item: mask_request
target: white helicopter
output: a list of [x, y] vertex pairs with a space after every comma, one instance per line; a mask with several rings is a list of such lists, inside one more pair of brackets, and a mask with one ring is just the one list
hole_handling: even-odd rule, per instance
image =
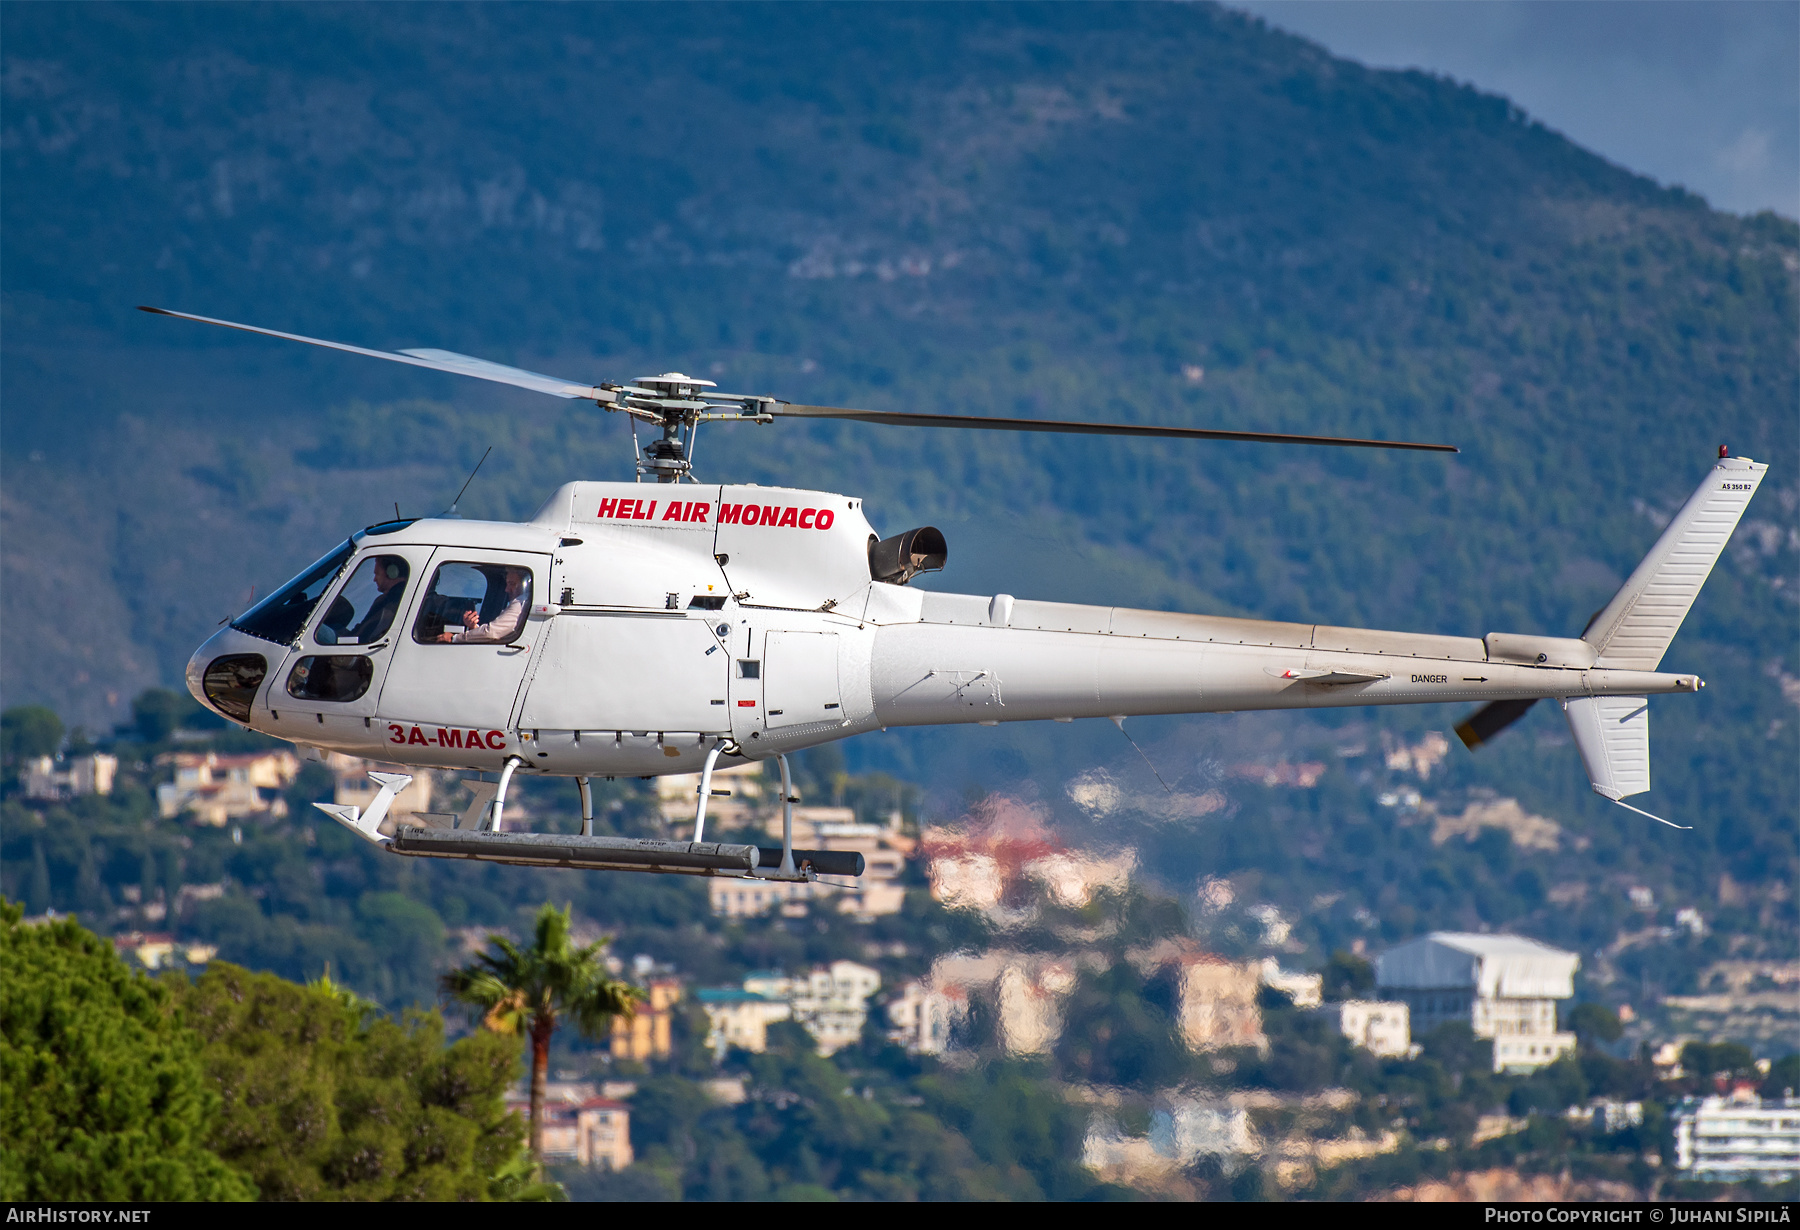
[[[378, 761], [499, 773], [464, 814], [382, 831], [388, 807], [410, 775], [371, 773], [382, 788], [368, 809], [317, 804], [361, 836], [398, 854], [543, 865], [798, 880], [862, 873], [860, 853], [793, 850], [788, 753], [876, 729], [912, 725], [1105, 718], [1265, 709], [1484, 702], [1456, 731], [1471, 749], [1492, 738], [1542, 698], [1559, 700], [1595, 792], [1637, 813], [1624, 799], [1650, 789], [1648, 696], [1700, 690], [1700, 678], [1656, 669], [1768, 467], [1720, 449], [1717, 462], [1618, 592], [1577, 638], [1495, 633], [1473, 638], [1251, 620], [909, 589], [909, 580], [945, 565], [948, 544], [932, 526], [881, 538], [856, 496], [789, 488], [698, 483], [691, 468], [699, 425], [823, 417], [884, 424], [1453, 451], [1448, 445], [1264, 433], [887, 412], [790, 404], [765, 395], [725, 394], [680, 372], [589, 386], [441, 350], [379, 351], [146, 306], [152, 312], [579, 399], [632, 417], [660, 431], [637, 455], [634, 483], [567, 482], [522, 524], [441, 517], [387, 522], [360, 530], [207, 640], [187, 664], [187, 687], [206, 706], [240, 725], [301, 745]], [[701, 772], [691, 843], [593, 836], [590, 778], [689, 773]], [[714, 768], [772, 758], [780, 767], [785, 826], [781, 848], [704, 841]], [[575, 778], [584, 820], [581, 837], [501, 831], [507, 787], [518, 772]]]

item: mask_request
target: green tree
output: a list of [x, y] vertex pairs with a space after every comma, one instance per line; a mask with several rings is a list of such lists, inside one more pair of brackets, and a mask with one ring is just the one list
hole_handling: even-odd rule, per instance
[[1689, 1042], [1682, 1047], [1680, 1054], [1680, 1065], [1690, 1073], [1703, 1078], [1721, 1074], [1728, 1075], [1750, 1071], [1754, 1066], [1754, 1057], [1750, 1049], [1742, 1043], [1730, 1042], [1713, 1043]]
[[183, 719], [199, 709], [198, 704], [185, 694], [162, 688], [151, 688], [138, 695], [132, 702], [135, 735], [146, 743], [159, 743], [167, 739], [182, 725]]
[[65, 731], [60, 717], [52, 710], [43, 706], [30, 705], [7, 708], [0, 716], [0, 756], [9, 767], [26, 758], [55, 754], [61, 746]]
[[0, 1173], [0, 1200], [250, 1200], [258, 1193], [251, 1180], [207, 1146], [208, 1128], [215, 1120], [222, 1100], [203, 1072], [199, 1039], [181, 1023], [169, 989], [127, 968], [107, 942], [69, 920], [27, 927], [17, 904], [0, 903]]
[[1321, 973], [1323, 982], [1322, 989], [1324, 1000], [1335, 1002], [1366, 997], [1375, 987], [1375, 972], [1373, 964], [1361, 956], [1340, 950], [1332, 953]]
[[1591, 1045], [1596, 1041], [1606, 1043], [1614, 1042], [1622, 1036], [1623, 1027], [1615, 1011], [1602, 1004], [1591, 1002], [1576, 1004], [1569, 1014], [1568, 1026], [1584, 1044]]
[[1079, 1157], [1087, 1119], [1086, 1111], [1067, 1102], [1042, 1070], [1030, 1062], [1008, 1061], [984, 1065], [966, 1074], [943, 1071], [915, 1082], [926, 1109], [965, 1138], [976, 1156], [1003, 1181], [1002, 1199], [1076, 1199], [1094, 1192], [1094, 1177], [1080, 1165]]
[[445, 974], [441, 985], [456, 1000], [481, 1011], [483, 1027], [496, 1034], [529, 1037], [531, 1049], [530, 1100], [530, 1150], [540, 1166], [542, 1162], [542, 1115], [550, 1042], [560, 1019], [567, 1016], [588, 1038], [602, 1038], [615, 1015], [632, 1015], [643, 994], [639, 988], [610, 978], [601, 957], [607, 940], [580, 947], [570, 943], [570, 907], [559, 910], [546, 902], [537, 913], [532, 946], [523, 949], [501, 935], [489, 935], [491, 949], [472, 964]]
[[1065, 1027], [1055, 1053], [1065, 1077], [1106, 1085], [1169, 1086], [1191, 1075], [1195, 1065], [1176, 1033], [1176, 1021], [1163, 1005], [1151, 1002], [1145, 995], [1144, 981], [1133, 966], [1124, 961], [1100, 971], [1082, 971], [1064, 1006]]
[[1772, 1064], [1759, 1092], [1765, 1097], [1791, 1097], [1796, 1090], [1800, 1090], [1800, 1053], [1790, 1053]]
[[402, 1023], [381, 1015], [373, 1004], [325, 978], [307, 986], [217, 962], [184, 993], [186, 1012], [205, 1045], [202, 1054], [209, 1083], [224, 1094], [210, 1142], [220, 1155], [252, 1175], [266, 1200], [468, 1200], [541, 1197], [547, 1192], [520, 1172], [522, 1124], [504, 1108], [504, 1094], [516, 1071], [517, 1053], [501, 1039], [482, 1033], [444, 1046], [442, 1018], [436, 1013], [413, 1013]]

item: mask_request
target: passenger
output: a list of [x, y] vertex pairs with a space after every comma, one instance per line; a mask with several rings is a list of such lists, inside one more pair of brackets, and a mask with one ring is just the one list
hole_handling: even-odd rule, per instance
[[347, 643], [369, 644], [386, 633], [392, 622], [404, 592], [404, 585], [409, 571], [406, 562], [399, 556], [382, 556], [375, 559], [374, 582], [380, 593], [364, 617], [350, 634], [355, 639]]
[[479, 624], [477, 613], [472, 610], [463, 614], [464, 630], [459, 632], [445, 630], [440, 638], [443, 643], [500, 643], [510, 640], [520, 628], [526, 616], [529, 603], [529, 569], [508, 566], [505, 571], [505, 580], [507, 603], [499, 613], [486, 624]]

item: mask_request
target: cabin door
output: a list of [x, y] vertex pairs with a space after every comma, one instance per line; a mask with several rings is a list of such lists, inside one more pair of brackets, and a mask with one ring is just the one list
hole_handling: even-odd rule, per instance
[[565, 609], [551, 621], [543, 652], [521, 709], [519, 727], [524, 730], [619, 732], [630, 734], [726, 734], [731, 727], [727, 711], [727, 677], [730, 654], [701, 613], [604, 613]]
[[379, 705], [384, 722], [507, 733], [534, 651], [551, 621], [531, 614], [549, 580], [550, 556], [546, 554], [447, 547], [437, 549], [408, 627], [396, 630], [392, 661]]

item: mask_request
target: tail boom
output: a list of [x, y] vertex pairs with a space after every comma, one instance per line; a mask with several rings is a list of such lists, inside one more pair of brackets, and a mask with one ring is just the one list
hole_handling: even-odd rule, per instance
[[[1463, 654], [1448, 656], [1318, 649], [1309, 644], [1275, 645], [1293, 625], [1267, 624], [1268, 636], [1175, 640], [1092, 632], [920, 623], [880, 628], [875, 641], [872, 677], [875, 720], [882, 726], [975, 723], [1167, 714], [1654, 694], [1698, 691], [1704, 685], [1697, 676], [1653, 672], [1529, 665], [1492, 660], [1477, 638], [1418, 638], [1466, 641]], [[1406, 643], [1403, 634], [1370, 631], [1367, 636]], [[1339, 635], [1324, 641], [1332, 646], [1351, 638]], [[1322, 639], [1287, 635], [1288, 641]]]

